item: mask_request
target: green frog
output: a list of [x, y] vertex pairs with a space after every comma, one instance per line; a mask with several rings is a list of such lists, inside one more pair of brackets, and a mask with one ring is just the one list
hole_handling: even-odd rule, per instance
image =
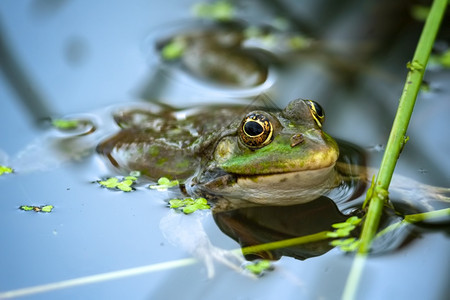
[[124, 168], [128, 171], [137, 170], [154, 181], [163, 176], [180, 180], [185, 183], [183, 189], [189, 196], [201, 196], [211, 200], [218, 199], [226, 199], [232, 202], [240, 200], [255, 204], [288, 205], [309, 202], [322, 195], [327, 195], [332, 191], [338, 191], [341, 195], [349, 186], [355, 194], [362, 184], [361, 178], [366, 177], [363, 170], [357, 166], [362, 162], [362, 155], [351, 145], [344, 143], [340, 145], [322, 129], [325, 119], [324, 109], [313, 100], [298, 99], [291, 102], [283, 109], [252, 106], [205, 107], [186, 110], [176, 110], [164, 106], [158, 111], [152, 111], [139, 108], [116, 112], [114, 119], [121, 129], [116, 135], [104, 141], [97, 147], [97, 151], [107, 157], [114, 166]]
[[[325, 114], [321, 106], [315, 101], [303, 99], [292, 100], [283, 110], [268, 106], [209, 106], [179, 110], [162, 105], [155, 107], [147, 106], [118, 111], [113, 116], [120, 129], [116, 134], [100, 143], [97, 148], [113, 165], [127, 172], [137, 170], [154, 181], [163, 176], [182, 181], [181, 190], [190, 197], [205, 197], [214, 207], [212, 212], [215, 220], [222, 231], [240, 243], [242, 247], [301, 236], [324, 230], [330, 230], [333, 223], [345, 221], [349, 216], [361, 216], [362, 195], [368, 183], [371, 171], [365, 167], [364, 151], [354, 145], [334, 139], [323, 130]], [[183, 218], [182, 214], [172, 211], [160, 221], [160, 228], [168, 241], [205, 260], [210, 277], [213, 272], [212, 259], [216, 259], [234, 268], [244, 262], [243, 258], [213, 246], [202, 225], [202, 213], [193, 218]], [[418, 207], [433, 210], [433, 206], [427, 206], [431, 200], [448, 201], [448, 188], [436, 188], [423, 185], [403, 177], [396, 177], [392, 185], [414, 209]], [[251, 253], [247, 259], [261, 258], [277, 259], [284, 254], [302, 259], [323, 254], [331, 249], [328, 240], [281, 250]], [[399, 217], [395, 215], [382, 225], [387, 227], [392, 220], [397, 221]], [[395, 240], [403, 240], [397, 234]], [[386, 244], [379, 249], [387, 249]]]

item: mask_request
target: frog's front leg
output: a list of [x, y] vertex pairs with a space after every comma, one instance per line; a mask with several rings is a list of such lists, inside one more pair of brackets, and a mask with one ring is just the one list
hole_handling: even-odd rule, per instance
[[167, 240], [172, 244], [183, 249], [198, 259], [204, 262], [207, 270], [208, 277], [211, 278], [214, 276], [214, 261], [217, 261], [239, 272], [242, 272], [242, 265], [246, 262], [243, 256], [232, 251], [219, 248], [214, 246], [211, 242], [204, 228], [203, 223], [205, 217], [210, 216], [210, 212], [202, 212], [198, 211], [194, 214], [190, 215], [185, 215], [171, 210], [166, 216], [161, 219], [160, 224], [160, 229]]

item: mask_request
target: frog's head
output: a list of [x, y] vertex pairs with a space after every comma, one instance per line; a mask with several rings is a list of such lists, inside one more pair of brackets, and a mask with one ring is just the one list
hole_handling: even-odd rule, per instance
[[316, 198], [318, 192], [322, 193], [324, 189], [330, 186], [330, 182], [334, 182], [333, 168], [339, 155], [338, 146], [334, 139], [321, 130], [324, 119], [324, 111], [315, 101], [299, 99], [290, 102], [284, 110], [276, 112], [258, 110], [247, 113], [232, 134], [223, 135], [215, 145], [210, 160], [204, 163], [204, 167], [191, 182], [190, 186], [195, 194], [205, 194], [231, 199], [235, 198], [248, 200], [252, 202], [285, 205], [301, 202], [306, 202]]

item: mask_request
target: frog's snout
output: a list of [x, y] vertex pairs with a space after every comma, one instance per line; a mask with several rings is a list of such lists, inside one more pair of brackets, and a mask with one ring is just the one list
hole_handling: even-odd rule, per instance
[[294, 134], [290, 139], [290, 145], [291, 147], [295, 147], [295, 146], [299, 145], [304, 142], [304, 138], [302, 134], [300, 133], [298, 134]]

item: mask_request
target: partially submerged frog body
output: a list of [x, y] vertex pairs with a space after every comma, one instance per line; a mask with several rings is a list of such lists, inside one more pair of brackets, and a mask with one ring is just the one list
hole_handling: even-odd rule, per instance
[[[321, 129], [324, 118], [323, 110], [317, 103], [310, 100], [299, 99], [292, 101], [284, 110], [264, 109], [260, 107], [213, 107], [181, 111], [166, 108], [157, 113], [139, 109], [116, 113], [115, 118], [122, 130], [114, 136], [98, 145], [97, 151], [105, 155], [116, 166], [139, 171], [154, 180], [164, 176], [185, 181], [186, 193], [192, 196], [201, 196], [212, 199], [242, 200], [257, 204], [286, 205], [307, 202], [327, 193], [337, 187], [347, 183], [342, 177], [362, 176], [359, 169], [345, 169], [336, 164], [340, 156], [338, 143]], [[340, 171], [351, 172], [355, 174], [344, 174]]]
[[[121, 130], [115, 135], [99, 144], [96, 150], [105, 156], [117, 167], [139, 171], [154, 181], [163, 176], [184, 182], [184, 191], [190, 196], [201, 196], [211, 200], [225, 199], [232, 203], [241, 202], [258, 205], [289, 205], [309, 202], [321, 196], [327, 196], [338, 204], [359, 196], [368, 181], [367, 170], [364, 166], [364, 155], [356, 146], [343, 142], [338, 143], [322, 130], [324, 113], [320, 105], [310, 100], [298, 99], [289, 103], [283, 110], [253, 106], [213, 106], [184, 110], [162, 107], [158, 112], [140, 108], [117, 112], [114, 117]], [[432, 199], [448, 201], [448, 188], [429, 188], [425, 185], [417, 186], [417, 182], [403, 178], [393, 180], [393, 188], [400, 187], [403, 194], [409, 184], [414, 193], [408, 195], [408, 201], [412, 203], [417, 199], [423, 202]]]

